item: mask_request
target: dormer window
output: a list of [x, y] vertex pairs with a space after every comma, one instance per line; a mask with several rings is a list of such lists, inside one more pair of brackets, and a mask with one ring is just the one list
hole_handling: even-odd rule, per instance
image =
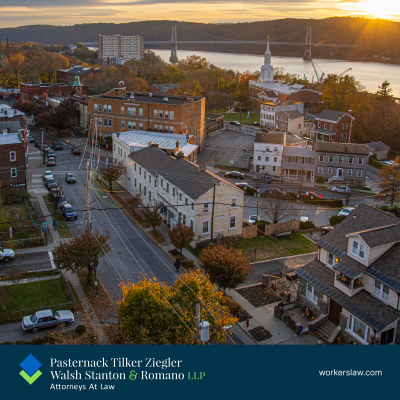
[[328, 253], [327, 265], [332, 267], [340, 261], [339, 258], [337, 258], [334, 254], [330, 253]]
[[386, 302], [388, 302], [389, 294], [389, 287], [385, 285], [379, 281], [378, 280], [374, 280], [374, 286], [373, 291], [374, 295], [375, 295], [381, 299]]
[[366, 249], [365, 245], [364, 245], [353, 239], [352, 248], [352, 254], [362, 259], [363, 261], [365, 258], [365, 249]]

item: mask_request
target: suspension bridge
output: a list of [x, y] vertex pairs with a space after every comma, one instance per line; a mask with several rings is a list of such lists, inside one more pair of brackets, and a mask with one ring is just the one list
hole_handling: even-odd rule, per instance
[[[178, 54], [177, 56], [178, 45], [197, 45], [201, 44], [212, 45], [222, 44], [229, 45], [231, 44], [236, 45], [267, 45], [268, 41], [272, 45], [304, 46], [304, 60], [311, 60], [312, 56], [312, 47], [356, 48], [360, 49], [360, 46], [343, 43], [324, 37], [324, 35], [317, 31], [318, 40], [313, 41], [313, 29], [311, 26], [303, 28], [297, 31], [279, 37], [256, 40], [246, 40], [222, 37], [218, 36], [191, 28], [184, 23], [180, 23], [182, 29], [179, 30], [179, 40], [178, 37], [178, 23], [173, 21], [171, 26], [171, 22], [137, 34], [144, 37], [144, 46], [171, 45], [171, 53], [170, 62], [175, 65], [178, 61]], [[99, 42], [81, 42], [86, 46], [97, 46]], [[305, 32], [304, 40], [298, 41], [293, 41], [294, 36], [297, 40]], [[333, 42], [327, 44], [327, 40]]]

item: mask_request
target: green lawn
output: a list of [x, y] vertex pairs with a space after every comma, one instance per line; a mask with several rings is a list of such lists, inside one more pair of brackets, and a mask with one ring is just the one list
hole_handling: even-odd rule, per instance
[[[317, 251], [317, 245], [298, 232], [296, 232], [289, 236], [279, 238], [265, 237], [260, 236], [255, 238], [241, 239], [234, 241], [230, 244], [234, 249], [241, 250], [245, 252], [255, 248], [257, 249], [256, 253], [258, 261], [290, 256], [295, 255], [309, 253]], [[189, 247], [189, 249], [197, 258], [202, 250], [198, 248], [194, 249]], [[252, 262], [256, 260], [253, 252], [249, 252], [248, 256]]]
[[[254, 121], [255, 122], [260, 122], [260, 114], [254, 113], [250, 113], [250, 117], [249, 119], [245, 118], [247, 117], [247, 112], [242, 112], [241, 121], [241, 123], [247, 125], [252, 125]], [[240, 113], [224, 113], [220, 115], [224, 116], [225, 121], [236, 121], [240, 122]]]
[[[43, 198], [50, 213], [54, 215], [51, 217], [57, 221], [57, 230], [59, 234], [60, 238], [67, 238], [72, 237], [72, 235], [67, 223], [61, 213], [57, 210], [57, 215], [54, 209], [54, 206], [48, 201], [47, 196], [44, 196]], [[54, 229], [53, 226], [49, 226], [47, 230], [51, 230]]]
[[[6, 297], [6, 312], [13, 312], [39, 308], [44, 308], [59, 304], [67, 303], [71, 301], [63, 282], [62, 278], [57, 279], [53, 279], [21, 284], [16, 285], [18, 289], [15, 289], [15, 285], [5, 286], [0, 286], [0, 298]], [[10, 319], [19, 319], [23, 317], [23, 315], [15, 314], [12, 316], [4, 315], [4, 313], [0, 313], [0, 322]], [[62, 306], [62, 309], [69, 307]]]

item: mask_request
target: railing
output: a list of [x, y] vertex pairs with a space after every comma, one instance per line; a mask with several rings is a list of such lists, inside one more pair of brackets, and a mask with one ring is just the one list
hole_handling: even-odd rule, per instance
[[178, 225], [178, 219], [176, 218], [170, 218], [170, 222], [171, 228], [177, 227]]
[[330, 183], [330, 182], [338, 180], [339, 181], [344, 181], [344, 176], [332, 176], [332, 177], [328, 179], [328, 183]]
[[256, 132], [260, 131], [255, 128], [248, 126], [242, 125], [238, 126], [236, 125], [232, 125], [228, 122], [224, 122], [224, 125], [226, 129], [237, 131], [239, 132], [253, 136], [256, 136]]
[[1, 243], [1, 247], [5, 248], [16, 249], [27, 248], [36, 247], [40, 247], [45, 245], [43, 237], [38, 237], [36, 238], [22, 239], [7, 241], [0, 242]]

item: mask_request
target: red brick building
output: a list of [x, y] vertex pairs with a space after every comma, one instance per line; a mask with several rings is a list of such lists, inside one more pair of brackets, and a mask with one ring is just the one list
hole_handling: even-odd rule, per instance
[[79, 76], [81, 83], [85, 84], [90, 76], [99, 72], [101, 68], [92, 68], [84, 67], [80, 65], [76, 65], [68, 69], [59, 69], [57, 72], [57, 82], [63, 83], [71, 85], [74, 83], [76, 76]]
[[159, 94], [174, 95], [179, 86], [179, 83], [173, 83], [169, 84], [153, 84], [150, 89], [151, 92], [155, 94], [155, 93]]
[[315, 116], [315, 127], [310, 130], [311, 139], [316, 141], [337, 142], [341, 142], [350, 143], [355, 119], [352, 115], [351, 111], [347, 112], [334, 111], [325, 108], [322, 112]]
[[[46, 93], [48, 97], [66, 97], [76, 92], [77, 87], [72, 84], [56, 83], [44, 83], [40, 84], [24, 83], [20, 83], [20, 97], [26, 100], [31, 101], [37, 98], [42, 97]], [[88, 86], [84, 85], [80, 87], [84, 94], [88, 94]]]
[[14, 187], [18, 187], [26, 189], [26, 167], [27, 143], [25, 131], [20, 131], [23, 133], [0, 133], [0, 161], [1, 159], [0, 167], [0, 184], [1, 191], [6, 191]]
[[104, 138], [118, 132], [137, 130], [182, 134], [193, 136], [194, 142], [201, 149], [205, 144], [206, 129], [205, 124], [205, 98], [199, 97], [177, 96], [168, 96], [149, 93], [133, 93], [127, 92], [125, 86], [113, 89], [104, 95], [88, 96], [88, 110], [91, 128], [96, 122], [100, 136]]

